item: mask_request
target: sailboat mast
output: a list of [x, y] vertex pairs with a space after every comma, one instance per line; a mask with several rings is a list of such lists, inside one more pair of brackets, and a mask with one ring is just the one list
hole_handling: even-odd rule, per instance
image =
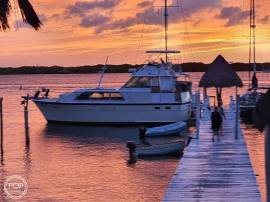
[[253, 62], [252, 60], [253, 64], [253, 71], [255, 74], [257, 70], [256, 63], [256, 13], [255, 4], [255, 0], [251, 0], [251, 4], [250, 21], [250, 30], [251, 28], [250, 35], [251, 33], [250, 38], [252, 40], [251, 44], [252, 42], [252, 52]]
[[249, 35], [249, 64], [248, 62], [249, 66], [249, 69], [248, 74], [249, 72], [248, 76], [249, 80], [248, 86], [249, 84], [249, 88], [251, 88], [251, 76], [252, 64], [251, 66], [252, 58], [252, 36], [251, 38], [252, 34], [252, 27], [251, 29], [252, 21], [252, 0], [250, 0], [250, 11], [249, 26], [249, 32], [250, 30]]
[[165, 3], [164, 8], [164, 14], [165, 22], [164, 20], [165, 24], [165, 52], [166, 50], [165, 57], [166, 57], [165, 60], [167, 65], [168, 61], [168, 15], [169, 17], [168, 11], [168, 7], [167, 2], [168, 4], [167, 0], [165, 0], [164, 5]]

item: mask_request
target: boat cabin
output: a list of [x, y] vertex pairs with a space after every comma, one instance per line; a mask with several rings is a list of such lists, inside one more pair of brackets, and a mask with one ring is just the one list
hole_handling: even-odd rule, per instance
[[[191, 84], [189, 76], [185, 74], [180, 73], [176, 73], [172, 68], [172, 64], [169, 63], [167, 64], [149, 63], [135, 72], [132, 76], [120, 90], [123, 93], [124, 97], [127, 97], [129, 101], [141, 100], [145, 100], [155, 102], [189, 102], [191, 98]], [[134, 92], [132, 96], [130, 96], [130, 92]]]
[[64, 102], [76, 101], [77, 102], [116, 102], [139, 103], [179, 103], [177, 102], [185, 103], [190, 102], [191, 98], [191, 83], [188, 75], [180, 73], [176, 73], [172, 68], [171, 63], [165, 64], [149, 63], [141, 68], [136, 72], [132, 76], [120, 89], [105, 89], [101, 88], [87, 89], [82, 89], [75, 91], [71, 93], [66, 93], [59, 96], [59, 101]]

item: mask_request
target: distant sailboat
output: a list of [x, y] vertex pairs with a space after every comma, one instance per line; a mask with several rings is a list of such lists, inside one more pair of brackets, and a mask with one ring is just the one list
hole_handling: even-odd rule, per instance
[[259, 87], [259, 82], [257, 78], [257, 73], [256, 52], [256, 9], [255, 0], [250, 0], [250, 35], [249, 40], [250, 38], [249, 47], [249, 58], [250, 70], [252, 69], [253, 74], [251, 79], [251, 71], [249, 71], [249, 87], [247, 91], [240, 99], [240, 115], [243, 121], [247, 123], [252, 123], [253, 121], [253, 115], [256, 108], [256, 105], [259, 100], [268, 88], [263, 88]]

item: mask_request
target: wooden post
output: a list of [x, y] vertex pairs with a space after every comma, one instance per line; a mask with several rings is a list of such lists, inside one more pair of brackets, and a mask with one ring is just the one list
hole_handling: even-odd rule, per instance
[[200, 130], [199, 132], [200, 124], [201, 111], [200, 100], [200, 92], [199, 90], [196, 94], [196, 139], [199, 139], [199, 134]]
[[29, 125], [28, 124], [28, 99], [25, 100], [24, 109], [24, 115], [25, 125], [25, 129], [28, 129]]
[[203, 90], [203, 98], [204, 100], [208, 97], [207, 92], [207, 88], [204, 87]]
[[238, 134], [239, 130], [238, 132], [239, 126], [239, 104], [240, 96], [238, 94], [238, 89], [236, 86], [236, 104], [235, 108], [236, 106], [235, 115], [235, 139], [238, 139]]
[[266, 190], [267, 202], [270, 202], [270, 124], [268, 124], [265, 132], [265, 166], [266, 182]]
[[3, 158], [4, 150], [4, 145], [3, 140], [4, 142], [3, 126], [3, 99], [1, 96], [0, 101], [0, 120], [1, 118], [0, 123], [0, 128], [1, 126], [0, 133], [1, 133], [0, 136], [0, 145], [1, 149], [0, 147], [1, 153], [1, 159]]
[[23, 105], [24, 103], [24, 119], [25, 123], [24, 121], [25, 125], [25, 138], [26, 144], [28, 147], [30, 143], [29, 130], [29, 123], [28, 118], [29, 120], [28, 111], [29, 95], [27, 95], [27, 96], [24, 100]]

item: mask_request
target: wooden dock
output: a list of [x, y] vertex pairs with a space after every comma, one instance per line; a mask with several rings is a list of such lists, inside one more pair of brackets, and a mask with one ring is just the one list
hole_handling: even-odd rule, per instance
[[237, 141], [235, 138], [235, 113], [231, 110], [227, 110], [223, 126], [223, 133], [218, 141], [216, 137], [214, 143], [212, 140], [211, 122], [209, 116], [210, 112], [207, 113], [200, 121], [199, 139], [193, 139], [189, 146], [187, 147], [174, 176], [169, 185], [164, 197], [163, 201], [170, 201], [193, 202], [198, 201], [217, 202], [221, 201], [228, 202], [257, 202], [261, 201], [261, 196], [249, 157], [246, 144], [240, 128]]

